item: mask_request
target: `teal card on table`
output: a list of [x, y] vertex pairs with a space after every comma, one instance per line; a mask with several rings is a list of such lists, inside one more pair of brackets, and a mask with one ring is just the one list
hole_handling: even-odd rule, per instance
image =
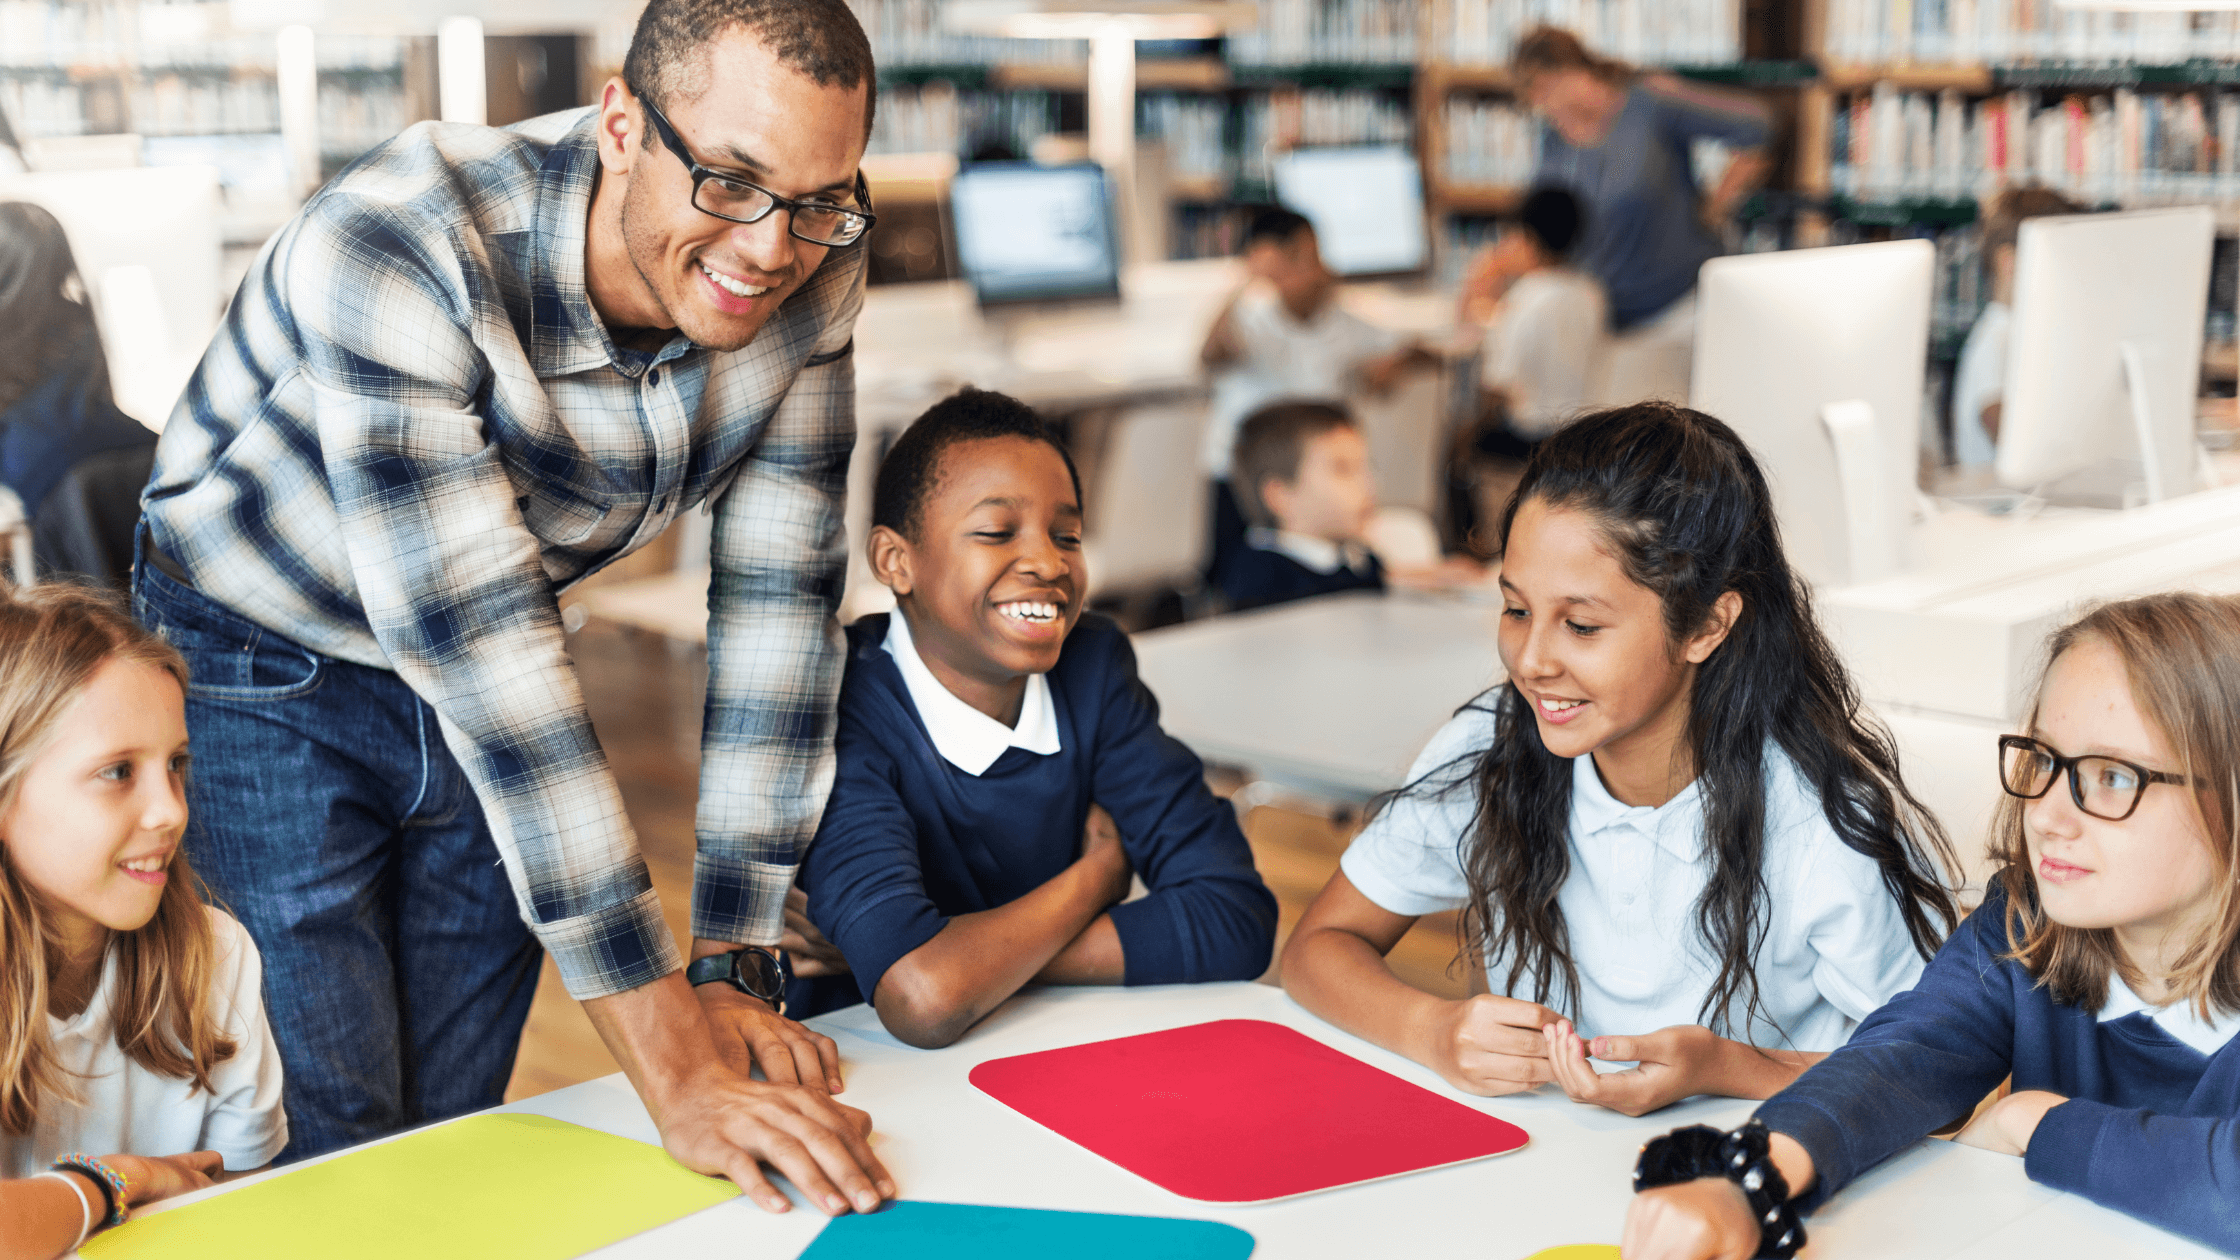
[[1245, 1260], [1255, 1248], [1252, 1236], [1239, 1228], [1209, 1221], [925, 1202], [901, 1201], [873, 1214], [834, 1218], [802, 1255], [800, 1260], [852, 1260], [906, 1256], [914, 1260], [1032, 1260], [1061, 1255], [1078, 1260]]

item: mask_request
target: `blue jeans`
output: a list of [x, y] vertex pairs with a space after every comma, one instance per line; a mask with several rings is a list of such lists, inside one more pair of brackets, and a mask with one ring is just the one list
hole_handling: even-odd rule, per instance
[[191, 672], [186, 714], [194, 760], [188, 786], [190, 859], [218, 901], [245, 925], [263, 955], [265, 1004], [283, 1060], [291, 1141], [278, 1159], [284, 1163], [501, 1102], [537, 981], [543, 952], [519, 914], [479, 803], [441, 737], [435, 712], [392, 672], [325, 657], [249, 621], [143, 561], [135, 567], [135, 609], [141, 620], [184, 654]]

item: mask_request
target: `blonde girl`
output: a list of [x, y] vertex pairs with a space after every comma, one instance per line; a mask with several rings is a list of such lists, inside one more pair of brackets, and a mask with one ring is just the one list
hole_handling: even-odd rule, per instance
[[260, 958], [243, 929], [225, 912], [206, 906], [180, 847], [186, 831], [185, 664], [176, 651], [140, 627], [113, 599], [86, 588], [53, 584], [0, 598], [0, 1179], [0, 1260], [50, 1260], [141, 1205], [268, 1163], [286, 1142], [280, 1064], [260, 1002]]
[[[2104, 606], [2058, 632], [2024, 734], [2002, 738], [1999, 772], [2008, 795], [1991, 846], [2000, 867], [1984, 902], [1943, 947], [1915, 988], [1891, 999], [1841, 1048], [1759, 1109], [1752, 1125], [1723, 1140], [1762, 1155], [1776, 1173], [1752, 1192], [1723, 1177], [1680, 1178], [1637, 1194], [1626, 1225], [1628, 1260], [1750, 1257], [1772, 1242], [1744, 1202], [1768, 1197], [1806, 1213], [1878, 1163], [1970, 1109], [2011, 1072], [2013, 1092], [1976, 1115], [1956, 1140], [2020, 1158], [2029, 1177], [2229, 1252], [2240, 1252], [2240, 1048], [2240, 731], [2240, 599], [2168, 593]], [[1646, 1147], [1642, 1162], [1672, 1171], [1698, 1135], [1683, 1131]]]

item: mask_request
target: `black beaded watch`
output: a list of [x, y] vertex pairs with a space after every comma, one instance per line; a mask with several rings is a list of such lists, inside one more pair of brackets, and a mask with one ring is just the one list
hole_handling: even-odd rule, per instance
[[780, 957], [775, 950], [757, 946], [747, 946], [734, 951], [694, 959], [686, 969], [687, 981], [693, 986], [719, 982], [726, 983], [744, 993], [767, 1003], [779, 1014], [784, 1014], [785, 976]]
[[1635, 1192], [1707, 1177], [1723, 1177], [1738, 1184], [1762, 1233], [1756, 1257], [1789, 1260], [1806, 1243], [1806, 1233], [1790, 1203], [1787, 1183], [1769, 1158], [1770, 1131], [1755, 1117], [1736, 1130], [1725, 1133], [1706, 1125], [1688, 1126], [1652, 1140], [1642, 1148], [1633, 1176]]

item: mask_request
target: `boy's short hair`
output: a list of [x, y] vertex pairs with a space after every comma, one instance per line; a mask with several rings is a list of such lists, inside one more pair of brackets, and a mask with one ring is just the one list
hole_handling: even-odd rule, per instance
[[1082, 498], [1080, 477], [1069, 452], [1046, 422], [1031, 407], [1008, 395], [967, 386], [925, 411], [897, 440], [880, 465], [873, 495], [872, 525], [890, 528], [915, 542], [919, 536], [925, 502], [936, 489], [942, 455], [949, 447], [964, 442], [1015, 436], [1051, 446], [1060, 455], [1070, 476], [1077, 503]]
[[1241, 248], [1247, 250], [1260, 243], [1288, 244], [1301, 230], [1312, 231], [1312, 222], [1297, 212], [1279, 205], [1258, 208], [1249, 220]]
[[1985, 208], [1981, 249], [1987, 254], [1998, 247], [2017, 245], [2020, 224], [2031, 218], [2086, 213], [2089, 208], [2053, 190], [2040, 187], [2004, 188], [1993, 197]]
[[[708, 46], [735, 26], [755, 33], [780, 61], [822, 87], [865, 88], [865, 131], [870, 132], [876, 107], [876, 70], [871, 43], [845, 0], [651, 0], [641, 12], [625, 57], [622, 77], [632, 90], [665, 111], [697, 97], [711, 86], [706, 63]], [[650, 149], [656, 142], [651, 128], [646, 128], [644, 143]]]
[[1578, 198], [1566, 189], [1544, 185], [1531, 190], [1519, 207], [1518, 216], [1521, 225], [1536, 241], [1544, 253], [1557, 260], [1566, 257], [1585, 226], [1583, 208]]
[[1351, 415], [1341, 404], [1298, 400], [1274, 403], [1253, 413], [1241, 425], [1233, 450], [1231, 488], [1247, 521], [1257, 526], [1272, 527], [1278, 523], [1260, 495], [1263, 483], [1272, 478], [1287, 484], [1296, 480], [1307, 443], [1334, 429], [1357, 427]]

